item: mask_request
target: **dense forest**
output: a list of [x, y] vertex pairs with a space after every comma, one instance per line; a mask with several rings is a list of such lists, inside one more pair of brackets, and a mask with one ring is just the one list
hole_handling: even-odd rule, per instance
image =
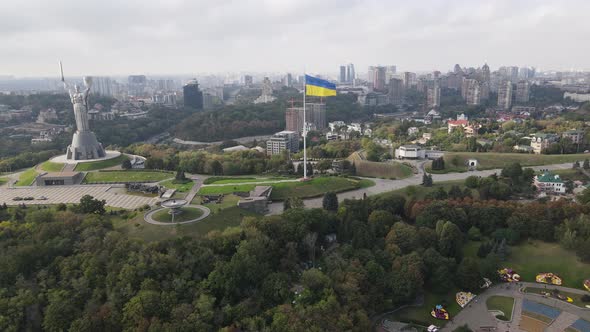
[[[590, 218], [582, 214], [590, 212], [590, 207], [565, 201], [522, 203], [487, 200], [473, 200], [468, 197], [446, 200], [407, 201], [396, 194], [384, 194], [362, 200], [345, 200], [335, 212], [321, 209], [303, 210], [295, 207], [278, 216], [244, 218], [240, 227], [213, 232], [198, 238], [183, 238], [149, 243], [130, 238], [113, 227], [112, 220], [121, 216], [105, 214], [100, 201], [84, 198], [78, 206], [46, 208], [20, 207], [0, 210], [0, 299], [0, 331], [34, 330], [57, 331], [206, 331], [242, 329], [248, 331], [370, 331], [372, 316], [412, 301], [425, 289], [444, 294], [452, 284], [467, 290], [477, 289], [483, 276], [494, 278], [496, 269], [510, 252], [509, 247], [530, 238], [560, 242], [564, 247], [576, 249], [582, 260], [590, 261]], [[479, 259], [463, 258], [462, 247], [467, 239], [487, 239], [478, 252]]]

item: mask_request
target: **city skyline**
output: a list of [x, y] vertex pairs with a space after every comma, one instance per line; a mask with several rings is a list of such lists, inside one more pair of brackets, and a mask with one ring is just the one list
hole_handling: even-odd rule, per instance
[[456, 63], [469, 67], [479, 67], [485, 62], [495, 69], [503, 65], [534, 66], [541, 70], [588, 70], [590, 46], [582, 41], [590, 32], [590, 22], [584, 18], [590, 3], [577, 0], [555, 3], [547, 1], [500, 1], [489, 3], [459, 1], [412, 4], [377, 0], [368, 2], [351, 0], [345, 5], [340, 1], [271, 1], [257, 0], [227, 4], [179, 1], [126, 1], [122, 3], [113, 0], [84, 2], [61, 1], [48, 3], [42, 1], [26, 0], [21, 2], [0, 4], [0, 31], [4, 51], [0, 74], [24, 77], [57, 75], [57, 59], [64, 60], [66, 75], [119, 75], [142, 73], [153, 75], [196, 73], [246, 72], [296, 72], [337, 73], [339, 64], [354, 63], [358, 72], [377, 64], [396, 64], [399, 71], [447, 71]]

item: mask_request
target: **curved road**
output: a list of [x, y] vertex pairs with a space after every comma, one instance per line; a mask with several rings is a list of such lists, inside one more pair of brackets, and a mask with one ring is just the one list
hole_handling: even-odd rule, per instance
[[195, 219], [182, 222], [161, 222], [154, 220], [152, 216], [157, 212], [166, 208], [160, 208], [152, 210], [144, 215], [144, 221], [150, 224], [157, 225], [167, 226], [174, 225], [179, 225], [192, 223], [201, 221], [210, 215], [210, 209], [206, 207], [201, 205], [197, 205], [189, 204], [184, 207], [188, 207], [200, 209], [203, 213], [201, 216]]
[[[420, 185], [422, 181], [424, 162], [418, 165], [419, 172], [408, 178], [397, 180], [391, 180], [372, 178], [367, 178], [375, 182], [375, 186], [354, 190], [344, 192], [337, 194], [339, 201], [346, 199], [357, 199], [362, 198], [365, 194], [369, 196], [391, 191], [407, 187], [411, 185]], [[496, 173], [500, 173], [502, 169], [491, 169], [493, 170], [473, 171], [459, 173], [437, 174], [432, 174], [434, 183], [445, 181], [462, 180], [472, 175], [485, 177]], [[572, 169], [572, 163], [564, 163], [562, 164], [557, 164], [537, 166], [529, 166], [536, 171], [543, 170], [551, 170]], [[304, 199], [305, 208], [322, 208], [322, 197]], [[283, 202], [270, 203], [268, 215], [273, 215], [283, 213]]]

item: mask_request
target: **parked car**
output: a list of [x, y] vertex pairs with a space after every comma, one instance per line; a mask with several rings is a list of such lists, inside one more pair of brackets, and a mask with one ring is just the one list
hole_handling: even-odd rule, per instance
[[24, 199], [21, 197], [15, 197], [14, 196], [13, 201], [21, 201]]
[[36, 199], [38, 200], [47, 200], [48, 198], [44, 196], [41, 196]]
[[29, 201], [34, 200], [34, 197], [28, 196], [30, 197], [24, 197], [23, 200]]

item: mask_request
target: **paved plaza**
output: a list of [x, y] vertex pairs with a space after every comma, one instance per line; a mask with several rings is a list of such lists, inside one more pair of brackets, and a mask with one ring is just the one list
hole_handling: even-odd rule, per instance
[[[157, 198], [132, 195], [124, 193], [124, 189], [108, 185], [78, 185], [76, 186], [33, 187], [28, 187], [0, 188], [0, 204], [6, 203], [8, 205], [16, 205], [23, 203], [30, 205], [40, 204], [79, 203], [81, 197], [85, 195], [90, 195], [97, 199], [106, 200], [106, 206], [129, 209], [134, 209], [146, 204], [152, 205], [156, 203]], [[14, 201], [13, 197], [33, 197], [35, 200], [25, 201]], [[39, 200], [40, 197], [46, 197], [46, 200]]]

